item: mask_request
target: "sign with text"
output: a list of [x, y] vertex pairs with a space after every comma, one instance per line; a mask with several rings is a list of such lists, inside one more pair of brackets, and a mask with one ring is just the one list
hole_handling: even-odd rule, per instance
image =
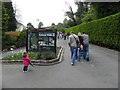
[[56, 52], [56, 31], [54, 31], [46, 29], [37, 29], [33, 30], [28, 30], [27, 33], [27, 49], [26, 47], [27, 51], [42, 51], [40, 52], [45, 51], [52, 51]]

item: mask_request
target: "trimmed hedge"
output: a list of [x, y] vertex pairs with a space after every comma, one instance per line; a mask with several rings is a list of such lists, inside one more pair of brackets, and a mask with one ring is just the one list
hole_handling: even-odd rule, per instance
[[69, 28], [68, 28], [65, 30], [66, 32], [67, 33], [71, 31], [73, 31], [77, 34], [79, 32], [83, 32], [83, 31], [87, 33], [88, 33], [88, 34], [90, 37], [90, 41], [91, 43], [99, 45], [105, 47], [112, 49], [114, 49], [120, 51], [120, 39], [119, 41], [120, 37], [120, 13], [117, 13], [117, 14], [105, 17], [105, 18], [100, 19], [91, 21], [91, 22], [82, 23], [82, 24]]

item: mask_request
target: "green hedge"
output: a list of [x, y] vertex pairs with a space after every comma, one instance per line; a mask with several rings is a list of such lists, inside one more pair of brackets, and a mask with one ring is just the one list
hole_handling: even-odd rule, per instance
[[118, 14], [112, 15], [101, 19], [90, 21], [92, 22], [83, 23], [79, 25], [69, 28], [68, 27], [65, 31], [67, 32], [65, 33], [72, 31], [73, 31], [77, 34], [79, 32], [83, 32], [83, 31], [89, 34], [90, 38], [90, 42], [95, 44], [109, 48], [118, 50], [119, 52], [120, 50], [120, 39], [119, 41], [120, 37], [120, 13], [116, 13]]

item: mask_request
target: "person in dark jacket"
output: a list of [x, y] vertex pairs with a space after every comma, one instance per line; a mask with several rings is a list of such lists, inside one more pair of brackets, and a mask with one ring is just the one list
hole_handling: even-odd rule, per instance
[[80, 61], [83, 48], [83, 39], [81, 35], [81, 32], [79, 32], [78, 35], [79, 42], [77, 51], [78, 61]]
[[85, 60], [89, 61], [89, 38], [88, 33], [87, 35], [84, 31], [82, 35], [81, 35], [83, 39], [83, 56]]

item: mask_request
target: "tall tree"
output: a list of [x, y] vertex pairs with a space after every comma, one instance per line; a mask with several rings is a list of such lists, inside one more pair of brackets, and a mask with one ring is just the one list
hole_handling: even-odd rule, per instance
[[102, 18], [116, 13], [120, 12], [120, 2], [103, 2], [105, 3], [101, 2], [95, 2], [91, 3], [91, 4], [93, 8], [94, 12], [93, 12], [95, 16], [93, 17], [96, 19]]
[[55, 23], [52, 23], [51, 26], [55, 26]]
[[33, 29], [35, 27], [32, 25], [33, 24], [29, 22], [27, 25], [27, 29], [30, 30], [28, 29]]
[[[2, 32], [1, 34], [2, 26], [2, 4], [1, 6], [2, 2], [0, 0], [0, 42], [1, 44], [2, 42], [2, 34], [1, 36]], [[0, 44], [0, 48], [3, 46]]]
[[88, 3], [87, 2], [83, 2], [80, 0], [81, 1], [76, 0], [75, 3], [77, 6], [77, 12], [75, 13], [77, 24], [80, 24], [81, 23], [81, 19], [82, 19], [85, 12], [87, 12], [88, 8]]
[[68, 21], [66, 17], [63, 21], [63, 25], [66, 29], [68, 27], [67, 23]]
[[56, 26], [57, 31], [62, 31], [63, 32], [64, 31], [64, 27], [62, 23], [60, 21]]
[[40, 28], [44, 25], [42, 24], [44, 23], [40, 22], [39, 21], [38, 28]]
[[2, 27], [2, 23], [1, 25], [2, 21], [1, 23], [2, 19], [2, 2], [0, 0], [0, 30]]
[[8, 20], [8, 30], [6, 31], [15, 31], [17, 27], [17, 21], [15, 17], [14, 8], [13, 10], [12, 2], [3, 2], [4, 7], [5, 7], [7, 12], [8, 12], [9, 19]]
[[8, 26], [9, 16], [7, 10], [4, 6], [4, 3], [2, 6], [2, 31], [3, 33], [7, 31], [8, 31]]
[[62, 26], [64, 25], [60, 22], [56, 25], [61, 26]]
[[72, 6], [67, 3], [66, 4], [68, 5], [69, 11], [66, 11], [65, 14], [67, 16], [74, 22], [74, 26], [78, 24], [77, 23], [75, 17], [75, 13], [73, 11]]
[[53, 30], [56, 28], [55, 22], [54, 24], [53, 22], [49, 28]]
[[83, 16], [82, 20], [81, 18], [82, 22], [82, 23], [92, 21], [93, 20], [95, 15], [94, 14], [93, 12], [95, 11], [93, 9], [91, 5], [89, 9], [86, 13], [85, 11], [85, 14]]

